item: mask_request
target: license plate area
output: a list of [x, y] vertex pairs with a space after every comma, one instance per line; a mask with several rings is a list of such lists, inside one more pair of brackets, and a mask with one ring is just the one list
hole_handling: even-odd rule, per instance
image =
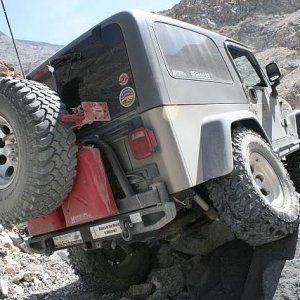
[[121, 226], [119, 220], [115, 220], [117, 221], [114, 221], [90, 227], [91, 234], [94, 240], [95, 239], [99, 239], [114, 235], [121, 234], [122, 232]]

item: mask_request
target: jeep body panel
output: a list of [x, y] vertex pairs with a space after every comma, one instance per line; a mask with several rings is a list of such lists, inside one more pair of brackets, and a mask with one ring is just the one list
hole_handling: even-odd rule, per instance
[[[87, 125], [82, 129], [81, 134], [97, 134], [112, 145], [126, 172], [130, 172], [153, 163], [157, 165], [160, 175], [155, 178], [155, 182], [162, 181], [166, 183], [169, 193], [179, 192], [211, 179], [228, 174], [232, 171], [233, 165], [231, 138], [232, 124], [237, 122], [256, 131], [272, 144], [276, 145], [275, 150], [281, 155], [285, 155], [299, 148], [299, 140], [296, 121], [300, 119], [299, 114], [289, 111], [284, 115], [281, 111], [277, 99], [268, 98], [271, 88], [266, 76], [258, 65], [266, 85], [254, 87], [255, 93], [251, 96], [251, 91], [243, 84], [228, 49], [227, 45], [231, 43], [250, 53], [249, 49], [216, 33], [176, 20], [153, 14], [132, 10], [117, 14], [102, 22], [65, 47], [28, 75], [29, 79], [33, 77], [37, 71], [70, 51], [89, 36], [97, 34], [101, 35], [101, 30], [113, 24], [117, 24], [121, 28], [125, 43], [138, 101], [138, 105], [133, 109], [120, 117], [107, 123]], [[157, 23], [169, 26], [175, 30], [179, 28], [204, 36], [210, 43], [223, 62], [229, 79], [223, 81], [180, 79], [175, 77], [170, 74], [156, 25]], [[150, 157], [140, 160], [134, 158], [127, 138], [130, 131], [139, 126], [143, 126], [154, 131], [158, 141], [158, 149]], [[122, 126], [120, 130], [109, 131], [111, 135], [106, 134], [101, 135], [97, 132], [105, 128]], [[281, 125], [283, 118], [288, 126]], [[133, 122], [138, 116], [141, 121]]]
[[158, 139], [159, 145], [163, 145], [153, 156], [145, 160], [139, 161], [130, 156], [131, 165], [133, 169], [139, 168], [148, 163], [155, 162], [159, 167], [161, 177], [158, 180], [167, 182], [169, 191], [173, 193], [195, 186], [210, 179], [228, 174], [233, 170], [233, 161], [231, 139], [231, 128], [232, 124], [238, 121], [254, 121], [259, 128], [259, 123], [255, 115], [248, 110], [248, 105], [243, 105], [235, 104], [229, 105], [217, 104], [215, 105], [181, 105], [165, 106], [150, 110], [142, 114], [144, 123], [154, 129]]

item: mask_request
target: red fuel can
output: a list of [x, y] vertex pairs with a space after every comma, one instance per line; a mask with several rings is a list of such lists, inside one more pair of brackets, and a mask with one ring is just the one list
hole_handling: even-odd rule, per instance
[[29, 235], [32, 236], [39, 235], [45, 233], [54, 231], [65, 228], [66, 224], [63, 212], [61, 208], [60, 207], [58, 208], [52, 212], [44, 216], [32, 220], [27, 223], [28, 227]]
[[78, 153], [77, 168], [77, 175], [74, 182], [72, 190], [63, 205], [52, 212], [46, 215], [28, 222], [28, 228], [30, 236], [38, 235], [54, 231], [68, 227], [107, 217], [118, 213], [118, 211], [102, 160], [99, 149], [94, 148], [83, 148]]
[[95, 148], [82, 149], [78, 154], [77, 175], [73, 188], [67, 199], [62, 206], [62, 209], [64, 214], [67, 227], [76, 225], [107, 217], [118, 213], [118, 211], [113, 195], [106, 173], [99, 150]]

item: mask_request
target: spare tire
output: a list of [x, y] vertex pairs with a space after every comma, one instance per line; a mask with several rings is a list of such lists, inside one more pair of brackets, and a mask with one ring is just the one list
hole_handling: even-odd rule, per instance
[[75, 172], [77, 147], [75, 143], [76, 139], [70, 124], [62, 123], [59, 118], [61, 113], [66, 113], [64, 104], [60, 100], [56, 93], [43, 84], [28, 80], [7, 78], [0, 78], [0, 223], [4, 225], [22, 222], [47, 214], [62, 204], [71, 188]]

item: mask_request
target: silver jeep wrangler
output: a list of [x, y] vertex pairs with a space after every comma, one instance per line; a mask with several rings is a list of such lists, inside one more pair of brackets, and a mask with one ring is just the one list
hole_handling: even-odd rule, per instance
[[[120, 214], [98, 222], [120, 222], [121, 231], [104, 237], [91, 237], [85, 228], [75, 227], [82, 232], [82, 245], [70, 248], [70, 256], [76, 270], [81, 274], [98, 274], [103, 288], [122, 288], [142, 279], [148, 267], [143, 267], [148, 258], [143, 243], [176, 236], [188, 223], [197, 219], [205, 220], [221, 218], [237, 237], [252, 245], [259, 245], [280, 239], [293, 232], [299, 222], [300, 211], [298, 195], [300, 191], [300, 111], [294, 111], [288, 103], [279, 97], [276, 89], [282, 76], [275, 62], [267, 65], [265, 73], [249, 48], [237, 42], [207, 30], [162, 16], [133, 10], [119, 13], [100, 23], [54, 55], [27, 76], [28, 80], [1, 79], [0, 84], [0, 129], [0, 165], [0, 198], [3, 208], [1, 218], [3, 222], [27, 220], [44, 214], [62, 204], [73, 183], [76, 151], [75, 141], [99, 148], [108, 163], [106, 169]], [[37, 155], [38, 161], [28, 158], [33, 163], [32, 172], [39, 173], [39, 181], [28, 190], [26, 184], [20, 183], [12, 195], [9, 190], [17, 181], [21, 182], [19, 171], [26, 167], [26, 155]], [[60, 232], [32, 238], [28, 241], [32, 248], [45, 251], [56, 250], [55, 244], [47, 242]], [[45, 158], [36, 151], [43, 146], [65, 153], [63, 162], [50, 155]], [[50, 130], [41, 126], [30, 133], [33, 139], [25, 140], [27, 127], [34, 126], [40, 116], [51, 123]], [[99, 110], [90, 118], [81, 119], [85, 104], [91, 101]], [[15, 159], [10, 161], [5, 155], [6, 140], [17, 145], [19, 152], [13, 152]], [[55, 182], [46, 180], [41, 168], [46, 165], [46, 159], [56, 166], [47, 173]], [[51, 132], [53, 139], [39, 144], [42, 139], [38, 134], [44, 130]], [[46, 181], [52, 192], [45, 197], [39, 193]], [[23, 101], [11, 100], [17, 109], [10, 109], [7, 99], [19, 99]], [[33, 182], [34, 176], [29, 168], [24, 174]], [[115, 255], [119, 246], [126, 255]], [[30, 120], [23, 114], [24, 109], [33, 116]], [[22, 124], [13, 124], [18, 118], [23, 120]], [[25, 205], [21, 195], [27, 195]], [[131, 260], [123, 259], [130, 253]], [[22, 153], [22, 147], [31, 151]]]

